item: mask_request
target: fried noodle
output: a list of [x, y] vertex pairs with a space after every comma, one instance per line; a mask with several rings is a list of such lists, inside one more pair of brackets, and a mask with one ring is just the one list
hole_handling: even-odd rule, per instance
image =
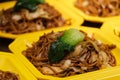
[[0, 80], [19, 80], [18, 75], [17, 75], [13, 73], [8, 71], [4, 71], [0, 70]]
[[14, 8], [10, 8], [6, 10], [3, 10], [0, 15], [0, 31], [2, 31], [8, 33], [17, 34], [21, 34], [31, 32], [42, 30], [55, 27], [59, 27], [64, 25], [68, 25], [70, 24], [70, 20], [64, 20], [62, 17], [61, 13], [58, 12], [54, 7], [49, 5], [50, 4], [44, 3], [46, 4], [40, 4], [38, 5], [38, 9], [34, 12], [30, 12], [30, 11], [26, 9], [22, 9], [18, 12], [16, 12], [12, 9]]
[[73, 75], [80, 74], [92, 71], [98, 70], [104, 68], [111, 67], [116, 65], [116, 61], [114, 56], [112, 55], [111, 50], [115, 48], [115, 45], [113, 45], [103, 44], [102, 42], [98, 41], [93, 38], [88, 37], [88, 36], [85, 32], [81, 31], [85, 36], [85, 39], [75, 47], [74, 51], [69, 53], [63, 60], [58, 63], [50, 64], [49, 60], [48, 59], [48, 53], [51, 43], [57, 40], [57, 38], [61, 36], [64, 32], [52, 32], [44, 35], [40, 37], [38, 41], [33, 43], [32, 46], [33, 47], [28, 47], [27, 49], [23, 51], [23, 55], [36, 67], [39, 71], [45, 75], [51, 75], [59, 77], [64, 77]]

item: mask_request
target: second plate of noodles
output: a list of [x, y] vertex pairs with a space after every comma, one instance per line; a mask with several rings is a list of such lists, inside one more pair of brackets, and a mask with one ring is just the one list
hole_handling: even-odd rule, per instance
[[120, 1], [118, 0], [76, 0], [75, 5], [75, 6], [84, 12], [85, 14], [93, 16], [105, 17], [109, 17], [116, 16], [120, 15], [120, 8], [119, 10]]
[[71, 9], [71, 11], [73, 11], [77, 14], [83, 17], [85, 20], [95, 22], [103, 22], [116, 19], [120, 19], [120, 8], [119, 10], [120, 1], [118, 0], [69, 0], [69, 3], [64, 0], [57, 0], [58, 2], [63, 3], [67, 7]]
[[[27, 33], [29, 33], [43, 30], [53, 28], [61, 27], [67, 25], [79, 25], [79, 21], [81, 24], [83, 21], [83, 19], [82, 18], [78, 19], [73, 15], [75, 14], [69, 14], [59, 6], [59, 7], [52, 1], [42, 0], [42, 2], [40, 2], [36, 3], [35, 1], [31, 2], [29, 1], [31, 0], [26, 1], [22, 1], [20, 0], [16, 2], [15, 1], [11, 2], [1, 3], [1, 7], [3, 7], [0, 13], [0, 27], [1, 37], [11, 38], [13, 39], [20, 35]], [[3, 5], [5, 5], [9, 4], [10, 3], [11, 6], [7, 7]], [[21, 5], [18, 4], [21, 3]], [[35, 4], [35, 6], [32, 5]]]

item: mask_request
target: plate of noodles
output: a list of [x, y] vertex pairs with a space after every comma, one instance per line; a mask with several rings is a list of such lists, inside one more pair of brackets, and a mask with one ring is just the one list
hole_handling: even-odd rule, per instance
[[120, 60], [119, 58], [120, 54], [118, 53], [120, 50], [116, 45], [109, 41], [105, 35], [98, 29], [88, 28], [82, 26], [79, 28], [63, 28], [51, 30], [46, 30], [42, 32], [27, 34], [19, 37], [13, 42], [9, 45], [9, 48], [18, 59], [20, 59], [33, 74], [38, 78], [40, 77], [52, 80], [57, 80], [61, 79], [67, 80], [71, 80], [76, 79], [74, 80], [85, 79], [89, 79], [93, 80], [98, 79], [110, 79], [116, 78], [116, 80], [119, 74], [120, 76], [119, 69]]
[[13, 54], [5, 52], [0, 52], [0, 65], [1, 63], [0, 68], [0, 80], [32, 80], [30, 79], [34, 80], [38, 80], [32, 75], [34, 74], [30, 73], [30, 71], [19, 61], [20, 60], [16, 58]]
[[[116, 45], [120, 46], [120, 42], [119, 44], [120, 40], [120, 21], [119, 20], [115, 20], [113, 23], [113, 21], [109, 21], [104, 23], [101, 28], [102, 31], [111, 38], [114, 38], [109, 40], [115, 40], [112, 42], [116, 43]], [[108, 31], [108, 29], [109, 29], [109, 30]]]
[[14, 1], [7, 2], [3, 3], [0, 3], [0, 35], [2, 37], [11, 38], [13, 39], [19, 36], [20, 35], [33, 32], [39, 31], [52, 28], [63, 27], [67, 25], [79, 25], [83, 23], [83, 19], [82, 17], [78, 19], [78, 16], [73, 13], [69, 13], [69, 12], [66, 8], [62, 8], [64, 7], [57, 4], [52, 0], [51, 1], [47, 0], [34, 0], [36, 1], [30, 0], [25, 1], [21, 0], [16, 1], [18, 2]]
[[77, 14], [83, 17], [85, 20], [93, 22], [103, 22], [116, 19], [120, 19], [120, 7], [119, 9], [120, 1], [118, 0], [69, 0], [69, 2], [68, 2], [64, 0], [56, 0], [57, 2], [62, 3], [72, 10]]

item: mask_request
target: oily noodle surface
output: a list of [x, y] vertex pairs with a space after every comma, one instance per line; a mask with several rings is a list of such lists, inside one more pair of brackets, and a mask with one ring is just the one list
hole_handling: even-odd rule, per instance
[[115, 45], [113, 45], [103, 44], [103, 43], [99, 41], [94, 39], [94, 37], [91, 38], [87, 36], [87, 34], [85, 32], [81, 31], [85, 36], [85, 39], [75, 47], [74, 51], [70, 52], [66, 51], [67, 56], [64, 57], [64, 59], [57, 63], [51, 64], [49, 63], [48, 56], [49, 49], [52, 42], [56, 41], [56, 39], [64, 33], [64, 31], [62, 32], [52, 32], [44, 35], [40, 37], [38, 41], [33, 43], [32, 46], [33, 47], [29, 46], [28, 47], [24, 52], [23, 50], [23, 55], [36, 67], [39, 71], [45, 75], [50, 75], [60, 77], [64, 77], [73, 75], [80, 74], [92, 71], [98, 70], [104, 68], [111, 67], [116, 65], [116, 61], [114, 56], [112, 55], [111, 50], [115, 48]]

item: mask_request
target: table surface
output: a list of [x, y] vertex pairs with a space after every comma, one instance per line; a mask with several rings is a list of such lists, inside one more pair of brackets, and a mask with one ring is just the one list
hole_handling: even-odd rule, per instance
[[0, 51], [9, 52], [11, 51], [9, 49], [8, 46], [13, 40], [12, 39], [0, 38]]
[[14, 0], [0, 0], [0, 2], [12, 1]]

